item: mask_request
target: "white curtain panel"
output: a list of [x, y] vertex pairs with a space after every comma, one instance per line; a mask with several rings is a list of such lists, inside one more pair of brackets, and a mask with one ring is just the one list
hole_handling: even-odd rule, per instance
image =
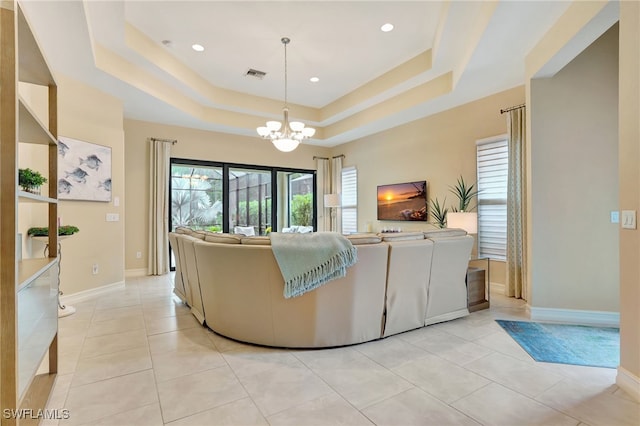
[[318, 231], [327, 231], [331, 229], [331, 216], [329, 210], [324, 205], [324, 195], [330, 193], [331, 189], [331, 180], [330, 163], [328, 159], [324, 158], [316, 158], [317, 164], [317, 194], [316, 198], [317, 202], [317, 223]]
[[277, 215], [278, 229], [275, 231], [282, 232], [283, 228], [288, 227], [289, 209], [289, 182], [287, 173], [282, 173], [278, 172], [277, 175], [277, 192], [278, 196], [277, 209]]
[[526, 198], [524, 193], [525, 189], [524, 179], [525, 175], [525, 139], [526, 129], [525, 108], [517, 108], [507, 113], [508, 139], [508, 168], [507, 203], [507, 296], [527, 299], [527, 288], [525, 282], [526, 270], [524, 250], [526, 240], [524, 229], [526, 209], [524, 203]]
[[149, 250], [148, 275], [161, 275], [169, 272], [168, 241], [169, 225], [168, 227], [169, 206], [168, 202], [169, 198], [168, 188], [170, 176], [170, 143], [152, 139], [150, 143], [150, 187], [149, 210]]
[[[331, 163], [331, 194], [337, 194], [342, 195], [342, 173], [343, 155], [332, 158]], [[342, 219], [341, 208], [335, 208], [335, 215], [332, 215], [334, 222], [331, 230], [342, 233]]]

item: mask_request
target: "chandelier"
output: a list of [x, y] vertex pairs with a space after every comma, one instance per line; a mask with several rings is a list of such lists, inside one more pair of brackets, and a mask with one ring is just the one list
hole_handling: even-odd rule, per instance
[[259, 136], [272, 142], [277, 149], [283, 152], [289, 152], [295, 150], [302, 140], [312, 137], [315, 133], [315, 128], [305, 127], [304, 123], [296, 121], [289, 122], [289, 111], [287, 103], [287, 45], [291, 40], [284, 36], [281, 41], [284, 46], [284, 83], [285, 93], [284, 97], [285, 105], [283, 109], [284, 119], [282, 123], [278, 121], [267, 121], [265, 126], [261, 126], [256, 129]]

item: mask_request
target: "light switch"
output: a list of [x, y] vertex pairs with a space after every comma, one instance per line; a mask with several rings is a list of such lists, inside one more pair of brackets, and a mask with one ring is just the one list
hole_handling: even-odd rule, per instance
[[627, 229], [636, 229], [636, 211], [634, 210], [622, 210], [621, 220], [621, 224], [622, 228]]
[[106, 216], [106, 221], [109, 222], [115, 222], [119, 221], [119, 214], [117, 213], [107, 213]]
[[120, 203], [119, 201], [119, 197], [115, 196], [113, 199], [113, 205], [117, 207], [117, 205], [118, 207]]
[[613, 223], [619, 223], [620, 219], [619, 211], [611, 211], [610, 214], [610, 222]]

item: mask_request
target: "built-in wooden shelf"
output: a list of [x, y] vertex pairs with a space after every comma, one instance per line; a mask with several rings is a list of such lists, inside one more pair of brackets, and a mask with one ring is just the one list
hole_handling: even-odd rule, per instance
[[47, 145], [57, 145], [57, 141], [44, 124], [40, 120], [33, 111], [22, 98], [19, 98], [19, 126], [18, 141], [22, 143], [27, 143]]
[[[55, 383], [56, 374], [48, 373], [42, 373], [34, 376], [29, 386], [29, 391], [24, 396], [20, 404], [21, 408], [26, 409], [34, 407], [45, 407], [48, 401], [52, 389]], [[31, 425], [36, 426], [40, 424], [40, 419], [25, 418], [20, 420], [20, 426]]]
[[56, 85], [55, 79], [49, 69], [51, 69], [43, 55], [39, 45], [30, 29], [31, 28], [21, 8], [17, 6], [17, 28], [19, 44], [18, 49], [18, 71], [19, 81], [45, 86]]
[[[0, 134], [2, 141], [0, 145], [0, 168], [5, 177], [18, 176], [20, 144], [35, 144], [44, 146], [48, 160], [49, 191], [46, 196], [20, 191], [14, 179], [8, 179], [2, 190], [8, 192], [0, 200], [0, 227], [3, 231], [0, 264], [1, 275], [0, 288], [0, 409], [3, 413], [20, 408], [38, 410], [45, 407], [53, 386], [58, 368], [58, 325], [57, 320], [58, 298], [58, 246], [50, 247], [48, 257], [18, 260], [16, 249], [19, 224], [18, 203], [40, 203], [47, 206], [47, 226], [54, 230], [58, 221], [55, 183], [57, 179], [57, 134], [58, 128], [57, 85], [37, 40], [22, 9], [20, 1], [0, 0], [0, 50], [2, 54], [2, 66], [0, 70], [0, 85], [3, 89], [0, 99]], [[19, 94], [19, 83], [38, 85], [47, 92], [47, 109], [41, 119]], [[3, 414], [0, 418], [0, 426], [27, 425], [31, 421]], [[37, 375], [38, 368], [48, 354], [48, 374]]]
[[44, 196], [31, 193], [24, 191], [17, 191], [17, 194], [21, 202], [37, 202], [50, 203], [57, 204], [58, 200]]
[[22, 261], [17, 262], [18, 266], [18, 291], [26, 286], [50, 267], [57, 263], [58, 259], [56, 258], [48, 258], [23, 259]]

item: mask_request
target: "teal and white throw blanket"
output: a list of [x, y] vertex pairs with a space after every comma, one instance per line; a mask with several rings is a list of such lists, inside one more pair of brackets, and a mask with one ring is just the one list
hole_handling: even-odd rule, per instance
[[284, 291], [284, 297], [289, 298], [299, 296], [328, 282], [346, 276], [346, 268], [356, 263], [357, 259], [357, 250], [348, 239], [340, 234], [332, 232], [321, 232], [304, 234], [292, 233], [277, 233], [270, 233], [271, 246], [285, 282]]

